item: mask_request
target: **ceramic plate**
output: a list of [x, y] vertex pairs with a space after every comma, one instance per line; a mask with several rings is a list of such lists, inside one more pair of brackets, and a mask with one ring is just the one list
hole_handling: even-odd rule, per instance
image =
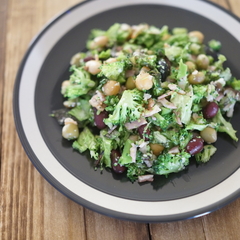
[[[154, 183], [141, 184], [129, 182], [126, 178], [117, 176], [108, 171], [94, 170], [91, 160], [88, 155], [82, 155], [72, 150], [70, 143], [61, 138], [61, 128], [54, 118], [48, 117], [52, 110], [61, 108], [63, 100], [60, 92], [61, 82], [69, 77], [69, 61], [73, 54], [84, 50], [86, 41], [91, 29], [96, 28], [106, 29], [115, 22], [133, 24], [146, 23], [160, 27], [167, 24], [169, 28], [178, 27], [184, 27], [190, 30], [201, 30], [205, 35], [205, 42], [214, 39], [220, 40], [223, 46], [221, 51], [228, 59], [226, 66], [230, 67], [234, 76], [240, 79], [240, 72], [239, 67], [240, 55], [235, 53], [240, 50], [240, 24], [239, 19], [220, 7], [206, 1], [190, 0], [98, 0], [81, 3], [64, 12], [49, 23], [32, 42], [21, 64], [16, 80], [14, 96], [14, 111], [16, 127], [23, 146], [31, 161], [43, 176], [57, 189], [65, 195], [85, 207], [106, 215], [122, 219], [146, 222], [154, 222], [180, 220], [200, 216], [222, 207], [239, 196], [240, 162], [239, 156], [240, 152], [239, 143], [235, 143], [225, 135], [220, 135], [215, 147], [219, 149], [208, 164], [197, 165], [193, 161], [185, 171], [165, 177], [158, 177]], [[240, 108], [237, 104], [232, 122], [235, 129], [240, 130]]]

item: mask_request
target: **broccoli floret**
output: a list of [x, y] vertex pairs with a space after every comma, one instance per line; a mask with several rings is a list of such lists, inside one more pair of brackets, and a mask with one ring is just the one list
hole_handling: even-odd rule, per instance
[[169, 142], [173, 144], [173, 146], [179, 146], [180, 149], [184, 149], [192, 137], [192, 132], [187, 130], [183, 128], [175, 128], [177, 129], [173, 129], [166, 131], [162, 132], [162, 136], [163, 134], [169, 141]]
[[194, 97], [193, 102], [197, 104], [199, 104], [201, 100], [205, 97], [206, 97], [207, 93], [207, 85], [197, 84], [198, 85], [193, 85], [193, 89]]
[[129, 180], [133, 182], [137, 180], [138, 178], [138, 176], [144, 175], [147, 173], [145, 172], [151, 173], [150, 169], [143, 163], [138, 163], [138, 162], [136, 163], [131, 163], [127, 165], [127, 176], [129, 179]]
[[161, 30], [153, 26], [149, 26], [145, 24], [142, 24], [138, 26], [141, 28], [140, 32], [141, 33], [136, 36], [137, 37], [132, 39], [133, 42], [144, 47], [150, 48], [151, 47], [159, 40], [161, 34]]
[[236, 78], [232, 78], [234, 79], [231, 79], [231, 81], [228, 81], [227, 84], [229, 85], [234, 89], [238, 91], [240, 91], [240, 80], [237, 80]]
[[212, 49], [216, 51], [219, 51], [221, 48], [221, 42], [217, 40], [212, 39], [212, 40], [208, 42], [209, 47]]
[[176, 154], [172, 154], [168, 153], [159, 155], [159, 156], [154, 162], [152, 167], [154, 171], [155, 174], [160, 175], [167, 175], [174, 172], [178, 172], [184, 169], [189, 163], [189, 159], [191, 156], [190, 154], [184, 151], [181, 152]]
[[142, 153], [141, 151], [137, 151], [136, 158], [136, 162], [132, 162], [125, 165], [127, 168], [127, 177], [133, 182], [139, 178], [137, 177], [144, 175], [148, 173], [153, 174], [153, 169], [152, 171], [151, 167], [148, 167], [143, 160], [144, 159], [146, 154]]
[[223, 70], [223, 63], [227, 60], [225, 56], [221, 54], [218, 56], [218, 61], [215, 62], [214, 65], [217, 69], [219, 69]]
[[221, 72], [219, 76], [225, 80], [226, 82], [230, 81], [231, 83], [232, 75], [231, 70], [228, 68], [225, 69], [225, 70]]
[[212, 145], [205, 145], [203, 149], [200, 153], [195, 154], [196, 161], [199, 162], [205, 163], [209, 161], [212, 155], [216, 152], [217, 148]]
[[216, 130], [219, 132], [224, 132], [228, 134], [233, 140], [238, 141], [238, 139], [236, 135], [236, 130], [234, 130], [231, 123], [225, 120], [225, 119], [222, 115], [221, 111], [219, 109], [217, 113], [214, 118], [213, 116], [213, 118], [212, 121], [218, 124], [218, 126]]
[[132, 89], [134, 90], [125, 90], [122, 95], [120, 100], [116, 106], [115, 111], [111, 114], [110, 114], [108, 118], [104, 120], [105, 124], [112, 128], [113, 125], [123, 125], [127, 122], [131, 122], [140, 119], [141, 113], [143, 112], [144, 108], [142, 104], [143, 100], [143, 92], [136, 89]]
[[124, 82], [125, 81], [123, 76], [122, 76], [125, 72], [125, 67], [126, 65], [124, 61], [116, 61], [118, 62], [107, 63], [109, 64], [104, 64], [100, 67], [101, 71], [98, 75], [98, 76], [102, 76], [103, 75], [107, 78], [112, 80], [116, 80], [120, 82]]
[[108, 37], [109, 41], [109, 45], [111, 46], [115, 44], [116, 42], [120, 44], [124, 43], [128, 37], [129, 37], [130, 33], [129, 29], [126, 26], [126, 28], [122, 25], [123, 24], [115, 23], [107, 30], [106, 35]]
[[83, 95], [87, 94], [89, 90], [90, 90], [95, 86], [95, 82], [90, 78], [90, 74], [82, 68], [81, 67], [77, 67], [74, 65], [69, 69], [73, 72], [70, 77], [69, 84], [64, 91], [64, 97], [66, 97], [70, 99], [73, 99]]
[[155, 125], [160, 127], [163, 131], [164, 130], [168, 129], [173, 121], [172, 114], [168, 114], [163, 116], [158, 113], [157, 113], [155, 114], [154, 114], [151, 120], [154, 125], [155, 123]]
[[155, 55], [151, 55], [141, 52], [132, 58], [134, 58], [133, 62], [134, 61], [137, 67], [138, 66], [140, 68], [144, 66], [146, 66], [152, 69], [156, 67], [157, 63], [157, 56]]
[[106, 107], [105, 110], [109, 112], [113, 112], [115, 108], [119, 101], [119, 97], [116, 95], [108, 95], [110, 96], [106, 96], [106, 98], [104, 102], [105, 105], [106, 103]]

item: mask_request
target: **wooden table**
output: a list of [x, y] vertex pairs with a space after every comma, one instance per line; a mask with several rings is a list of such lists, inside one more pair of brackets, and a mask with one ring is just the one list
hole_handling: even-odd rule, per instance
[[[57, 191], [42, 177], [29, 160], [24, 151], [15, 130], [12, 108], [13, 87], [17, 70], [21, 60], [31, 40], [40, 29], [55, 15], [80, 1], [78, 0], [0, 0], [0, 98], [0, 157], [1, 161], [0, 228], [0, 239], [5, 240], [15, 239], [24, 240], [57, 240], [86, 239], [101, 240], [114, 239], [139, 240], [144, 239], [161, 240], [188, 240], [217, 240], [240, 239], [240, 198], [219, 210], [200, 218], [176, 222], [147, 224], [119, 220], [104, 216], [86, 209], [70, 200]], [[214, 2], [240, 16], [240, 0], [211, 0]]]

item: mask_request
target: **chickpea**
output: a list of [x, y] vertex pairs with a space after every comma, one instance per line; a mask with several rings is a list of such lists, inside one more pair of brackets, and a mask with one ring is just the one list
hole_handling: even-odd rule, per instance
[[65, 139], [70, 140], [77, 139], [79, 135], [79, 129], [77, 125], [76, 124], [71, 122], [72, 123], [69, 123], [65, 125], [64, 126], [62, 129], [62, 135]]
[[142, 71], [138, 76], [137, 74], [136, 81], [136, 87], [140, 90], [148, 90], [152, 88], [153, 86], [153, 76], [152, 76], [147, 72]]
[[188, 71], [189, 72], [193, 72], [196, 68], [195, 62], [194, 64], [192, 61], [187, 61], [185, 64], [187, 65]]
[[117, 95], [119, 93], [120, 89], [120, 83], [116, 81], [112, 80], [110, 80], [103, 86], [103, 90], [102, 88], [104, 94], [108, 96], [113, 95]]
[[70, 61], [70, 64], [73, 65], [79, 66], [80, 65], [81, 55], [82, 54], [78, 53], [74, 55], [73, 55]]
[[86, 61], [85, 67], [86, 65], [86, 70], [90, 73], [94, 75], [98, 74], [101, 70], [100, 71], [100, 66], [102, 65], [100, 61], [95, 60], [91, 60], [87, 62]]
[[139, 140], [139, 136], [137, 135], [133, 135], [129, 136], [129, 139], [134, 142], [138, 141]]
[[198, 69], [207, 69], [209, 65], [209, 59], [205, 54], [201, 54], [197, 56], [196, 62]]
[[64, 94], [65, 94], [67, 88], [70, 84], [70, 81], [68, 80], [66, 80], [62, 82], [61, 89], [61, 93]]
[[136, 86], [135, 79], [131, 76], [130, 78], [129, 76], [126, 82], [126, 88], [128, 89], [132, 89], [136, 88]]
[[164, 150], [164, 146], [160, 144], [158, 144], [150, 143], [150, 147], [152, 151], [155, 156], [159, 156], [162, 152]]
[[108, 37], [106, 36], [97, 36], [99, 37], [95, 37], [91, 43], [90, 46], [91, 49], [95, 49], [99, 47], [101, 48], [106, 46], [108, 42]]
[[117, 58], [109, 58], [103, 63], [110, 63], [117, 62]]
[[202, 72], [195, 70], [195, 71], [191, 73], [188, 77], [188, 80], [190, 84], [200, 84], [204, 82], [205, 78], [205, 74]]
[[192, 38], [196, 39], [198, 43], [202, 43], [204, 39], [204, 36], [202, 32], [198, 31], [192, 31], [188, 33], [189, 37]]
[[198, 43], [192, 43], [189, 48], [190, 48], [190, 51], [193, 52], [191, 53], [196, 55], [200, 53], [201, 47]]
[[210, 143], [208, 144], [216, 142], [217, 138], [217, 133], [215, 129], [210, 127], [206, 127], [205, 129], [200, 132], [201, 137], [203, 138], [205, 142]]

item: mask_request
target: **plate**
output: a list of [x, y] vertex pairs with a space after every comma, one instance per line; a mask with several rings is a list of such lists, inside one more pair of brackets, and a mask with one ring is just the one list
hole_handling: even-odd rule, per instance
[[[189, 30], [198, 30], [204, 32], [206, 42], [214, 38], [222, 42], [221, 53], [225, 55], [228, 60], [226, 64], [232, 71], [233, 75], [240, 79], [239, 67], [240, 57], [236, 52], [240, 47], [240, 24], [239, 19], [220, 7], [206, 1], [150, 0], [100, 0], [83, 2], [65, 11], [53, 20], [35, 37], [26, 53], [18, 72], [15, 84], [14, 95], [14, 114], [16, 126], [22, 144], [29, 158], [45, 179], [66, 196], [85, 207], [105, 215], [127, 220], [146, 222], [157, 222], [181, 220], [201, 216], [222, 207], [239, 196], [240, 163], [239, 158], [240, 152], [239, 143], [234, 143], [225, 135], [220, 135], [215, 147], [219, 149], [208, 164], [196, 165], [194, 161], [184, 172], [171, 174], [168, 178], [158, 177], [154, 183], [141, 184], [129, 182], [124, 176], [120, 177], [106, 170], [94, 170], [91, 160], [87, 154], [82, 155], [73, 150], [70, 143], [61, 138], [61, 128], [54, 119], [49, 116], [52, 110], [61, 108], [63, 100], [60, 92], [61, 82], [69, 77], [69, 60], [75, 53], [83, 50], [91, 29], [96, 28], [106, 29], [115, 22], [133, 24], [146, 23], [160, 27], [167, 24], [170, 28], [177, 27], [185, 27]], [[240, 130], [240, 108], [237, 104], [232, 122], [235, 129]]]

